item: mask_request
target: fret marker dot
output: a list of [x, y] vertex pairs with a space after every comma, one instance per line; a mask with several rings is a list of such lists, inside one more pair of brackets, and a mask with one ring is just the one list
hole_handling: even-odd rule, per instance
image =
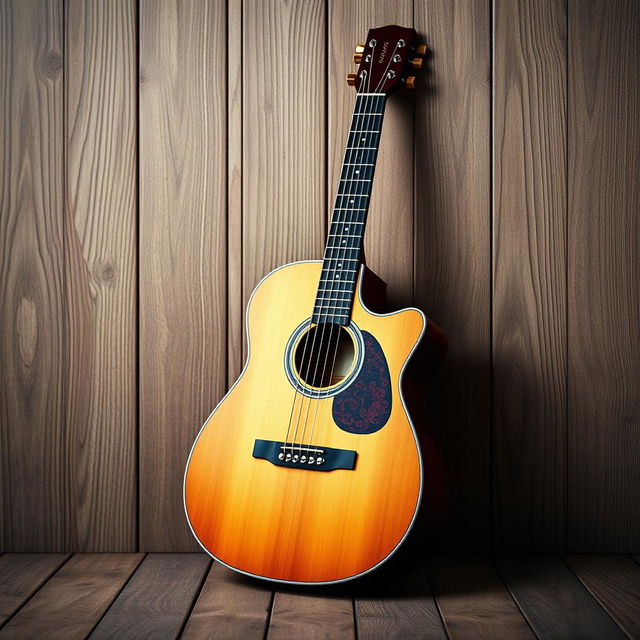
[[354, 203], [354, 202], [353, 198], [351, 201], [350, 199], [350, 203]]
[[349, 231], [349, 227], [345, 227], [345, 231], [348, 232]]
[[337, 273], [335, 277], [337, 279], [339, 279], [340, 277]]
[[356, 174], [360, 174], [358, 173], [361, 171], [357, 170], [355, 172]]
[[364, 142], [366, 139], [363, 137], [361, 140]]
[[346, 244], [346, 240], [343, 240], [342, 243], [345, 244]]

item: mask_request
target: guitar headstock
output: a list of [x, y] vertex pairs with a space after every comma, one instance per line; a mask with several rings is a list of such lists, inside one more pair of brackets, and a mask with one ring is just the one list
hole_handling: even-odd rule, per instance
[[395, 25], [386, 26], [369, 30], [366, 44], [357, 44], [354, 56], [354, 60], [358, 66], [357, 72], [347, 74], [347, 83], [351, 86], [355, 86], [358, 93], [382, 93], [389, 95], [399, 87], [403, 85], [410, 89], [415, 88], [415, 76], [408, 74], [411, 69], [421, 69], [426, 51], [426, 46], [416, 44], [417, 35], [415, 29], [402, 27]]

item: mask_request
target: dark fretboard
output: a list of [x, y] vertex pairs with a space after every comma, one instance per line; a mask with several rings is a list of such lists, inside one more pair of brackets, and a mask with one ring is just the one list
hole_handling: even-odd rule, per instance
[[349, 322], [360, 262], [360, 257], [382, 125], [386, 94], [359, 94], [357, 97], [346, 149], [324, 256], [322, 270], [312, 318], [313, 323], [329, 323], [345, 325]]

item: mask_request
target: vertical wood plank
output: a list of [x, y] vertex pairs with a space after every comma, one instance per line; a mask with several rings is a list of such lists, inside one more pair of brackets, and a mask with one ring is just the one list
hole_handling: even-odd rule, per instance
[[61, 1], [15, 0], [2, 3], [0, 11], [0, 46], [3, 52], [0, 67], [2, 94], [0, 141], [1, 156], [0, 177], [0, 409], [0, 508], [3, 515], [0, 527], [0, 547], [16, 551], [55, 551], [74, 544], [69, 503], [73, 499], [65, 456], [65, 350], [63, 200], [63, 14]]
[[637, 178], [637, 161], [640, 156], [640, 130], [637, 123], [640, 110], [640, 76], [637, 69], [640, 56], [640, 3], [629, 1], [583, 3], [575, 0], [569, 1], [569, 226], [570, 236], [568, 273], [569, 379], [568, 484], [569, 549], [573, 552], [621, 552], [640, 549], [640, 394], [640, 331], [640, 221], [640, 182]]
[[547, 549], [559, 551], [564, 543], [566, 476], [566, 101], [566, 8], [564, 0], [501, 0], [495, 3], [493, 117], [493, 395], [494, 543], [498, 548]]
[[323, 0], [295, 0], [285, 3], [278, 0], [244, 3], [244, 43], [251, 43], [251, 63], [244, 66], [243, 95], [243, 292], [245, 305], [256, 283], [273, 268], [294, 260], [320, 258], [323, 248], [326, 205], [325, 190], [325, 36], [325, 5]]
[[66, 185], [67, 189], [66, 244], [66, 309], [68, 321], [68, 355], [66, 364], [68, 456], [65, 463], [71, 468], [74, 491], [76, 549], [88, 551], [131, 551], [136, 549], [136, 440], [137, 436], [136, 393], [136, 312], [136, 181], [137, 177], [136, 138], [136, 13], [134, 0], [119, 0], [112, 2], [72, 0], [66, 3]]
[[[412, 302], [413, 284], [413, 97], [410, 91], [399, 91], [387, 104], [366, 231], [364, 252], [368, 266], [387, 283], [387, 298], [390, 307], [406, 306]], [[329, 2], [328, 87], [328, 184], [329, 208], [333, 206], [356, 94], [354, 88], [346, 85], [345, 75], [353, 69], [353, 54], [356, 43], [365, 41], [369, 29], [388, 24], [397, 24], [407, 27], [413, 26], [413, 4], [411, 0], [383, 3], [372, 0], [358, 0], [354, 2]]]
[[185, 550], [197, 548], [182, 514], [182, 478], [185, 464], [194, 437], [226, 386], [227, 305], [226, 204], [227, 177], [226, 138], [226, 4], [202, 0], [191, 3], [140, 1], [140, 409], [140, 546], [146, 550]]
[[142, 554], [108, 554], [77, 554], [70, 559], [5, 626], [2, 631], [2, 638], [32, 638], [79, 639], [86, 638], [134, 571], [142, 558]]
[[227, 172], [228, 177], [227, 216], [227, 324], [227, 385], [231, 386], [239, 376], [246, 352], [246, 341], [244, 331], [244, 311], [241, 307], [242, 296], [243, 264], [242, 229], [242, 115], [243, 77], [242, 0], [227, 0], [227, 87], [228, 91], [227, 108]]
[[431, 526], [431, 535], [442, 546], [462, 544], [482, 547], [488, 543], [490, 524], [490, 215], [489, 133], [490, 101], [490, 8], [488, 0], [465, 0], [453, 3], [446, 0], [415, 3], [415, 25], [433, 51], [427, 62], [428, 84], [416, 90], [415, 168], [416, 172], [415, 303], [444, 328], [449, 338], [449, 350], [440, 368], [429, 400], [432, 446], [440, 449], [446, 466], [448, 513], [438, 527]]

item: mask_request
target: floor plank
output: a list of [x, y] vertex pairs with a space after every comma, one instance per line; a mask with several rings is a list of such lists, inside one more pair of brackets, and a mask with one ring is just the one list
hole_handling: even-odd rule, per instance
[[427, 573], [449, 636], [453, 640], [467, 639], [474, 640], [485, 638], [493, 640], [501, 639], [512, 640], [519, 638], [534, 638], [532, 631], [489, 561], [484, 557], [474, 557], [442, 556], [429, 559], [427, 563]]
[[[358, 639], [363, 640], [383, 638], [387, 640], [396, 638], [400, 640], [419, 638], [446, 639], [447, 637], [441, 618], [422, 566], [417, 566], [401, 580], [387, 588], [384, 594], [359, 595], [354, 602]], [[390, 590], [393, 594], [389, 595]]]
[[629, 556], [619, 555], [573, 555], [566, 557], [566, 561], [581, 581], [622, 629], [632, 638], [640, 638], [640, 568]]
[[254, 638], [263, 639], [268, 620], [272, 599], [272, 590], [263, 584], [240, 575], [216, 562], [212, 566], [181, 638], [194, 639], [214, 638], [218, 639], [242, 637], [246, 640]]
[[495, 558], [495, 565], [539, 639], [552, 638], [578, 638], [582, 640], [612, 638], [625, 638], [624, 634], [596, 601], [592, 597], [559, 556], [515, 556]]
[[7, 621], [63, 563], [69, 556], [65, 554], [6, 554], [0, 557], [0, 627], [4, 625]]
[[325, 640], [334, 639], [345, 640], [356, 637], [353, 610], [353, 600], [348, 597], [330, 597], [320, 594], [282, 591], [275, 594], [271, 619], [268, 634], [268, 640], [287, 640], [303, 636], [307, 640], [321, 639]]
[[97, 626], [91, 638], [160, 638], [165, 639], [178, 637], [210, 564], [209, 558], [203, 554], [149, 554]]
[[8, 623], [0, 632], [0, 638], [34, 638], [45, 637], [49, 640], [57, 638], [72, 639], [86, 637], [133, 572], [142, 558], [142, 554], [77, 554], [70, 558]]

